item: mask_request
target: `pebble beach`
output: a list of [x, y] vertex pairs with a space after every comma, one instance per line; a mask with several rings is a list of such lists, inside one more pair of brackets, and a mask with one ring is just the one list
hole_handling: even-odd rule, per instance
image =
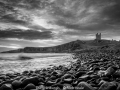
[[67, 66], [63, 65], [55, 66], [38, 70], [33, 70], [35, 71], [29, 70], [24, 71], [21, 73], [13, 73], [1, 74], [0, 77], [0, 90], [120, 90], [120, 52], [108, 50], [106, 51], [98, 51], [82, 52], [78, 52], [74, 53], [74, 59], [77, 59], [77, 61], [70, 63], [71, 64]]

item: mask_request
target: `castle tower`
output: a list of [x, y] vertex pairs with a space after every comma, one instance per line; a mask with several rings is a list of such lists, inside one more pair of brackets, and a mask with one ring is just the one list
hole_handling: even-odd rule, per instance
[[99, 33], [96, 34], [96, 39], [94, 40], [99, 40], [97, 41], [101, 40], [101, 33], [97, 34]]

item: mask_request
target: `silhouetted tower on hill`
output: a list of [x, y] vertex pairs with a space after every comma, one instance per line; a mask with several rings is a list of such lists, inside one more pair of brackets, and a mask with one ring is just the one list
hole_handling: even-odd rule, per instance
[[96, 36], [96, 40], [99, 40], [97, 41], [101, 40], [101, 33], [98, 34], [97, 32]]

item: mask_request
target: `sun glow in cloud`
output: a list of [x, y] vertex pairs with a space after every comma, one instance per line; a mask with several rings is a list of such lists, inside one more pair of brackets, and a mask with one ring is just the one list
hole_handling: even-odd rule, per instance
[[46, 27], [46, 29], [49, 25], [47, 20], [39, 17], [35, 17], [34, 16], [33, 21], [32, 23], [36, 25], [43, 26], [41, 27]]

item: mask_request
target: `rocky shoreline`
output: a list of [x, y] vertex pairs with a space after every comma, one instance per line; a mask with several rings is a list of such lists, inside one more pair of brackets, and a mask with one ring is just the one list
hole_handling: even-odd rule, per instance
[[6, 74], [0, 75], [0, 90], [120, 90], [120, 52], [118, 52], [107, 50], [109, 51], [104, 51], [82, 52], [78, 52], [74, 54], [75, 58], [74, 56], [75, 60], [77, 57], [77, 61], [73, 63], [72, 63], [68, 66], [55, 66], [51, 68], [44, 69], [33, 71], [25, 71], [22, 73]]

